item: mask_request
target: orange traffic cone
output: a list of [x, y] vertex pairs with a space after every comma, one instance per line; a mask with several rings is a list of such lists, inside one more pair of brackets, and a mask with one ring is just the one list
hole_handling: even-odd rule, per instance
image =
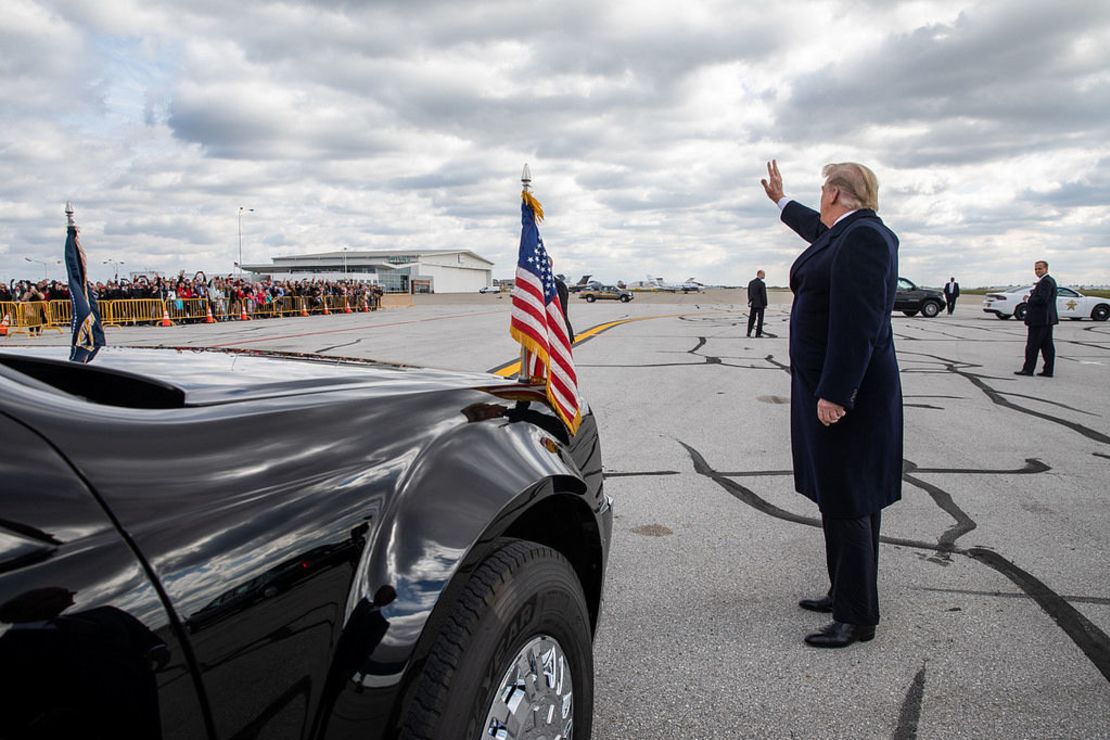
[[162, 319], [158, 326], [165, 327], [171, 327], [175, 324], [170, 320], [168, 313], [168, 308], [164, 301], [163, 306], [164, 310]]
[[361, 302], [360, 312], [368, 312], [369, 308], [367, 299], [364, 295]]
[[304, 317], [308, 317], [310, 315], [307, 309], [306, 305], [306, 301], [302, 298], [300, 300], [300, 316]]
[[211, 310], [211, 304], [206, 301], [206, 316], [205, 323], [211, 324], [216, 322]]
[[0, 336], [9, 336], [9, 328], [11, 324], [11, 319], [9, 313], [5, 312], [2, 321], [0, 321]]
[[322, 297], [323, 309], [323, 315], [331, 315], [327, 303], [327, 296]]
[[240, 320], [243, 321], [248, 321], [252, 320], [248, 314], [245, 307], [245, 301], [240, 303], [241, 307], [241, 311]]
[[349, 305], [347, 297], [345, 295], [344, 300], [344, 313], [349, 314], [353, 312]]

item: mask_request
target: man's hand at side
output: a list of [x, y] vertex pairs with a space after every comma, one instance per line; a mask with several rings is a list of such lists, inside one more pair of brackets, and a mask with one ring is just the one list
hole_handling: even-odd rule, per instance
[[845, 407], [822, 398], [818, 400], [817, 409], [817, 414], [820, 422], [827, 427], [839, 421], [846, 413]]

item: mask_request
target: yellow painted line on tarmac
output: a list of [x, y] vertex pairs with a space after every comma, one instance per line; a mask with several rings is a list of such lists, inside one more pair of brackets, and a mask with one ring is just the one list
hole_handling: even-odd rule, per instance
[[[617, 320], [597, 325], [577, 334], [573, 346], [577, 346], [602, 333], [618, 326], [629, 323], [655, 319], [680, 317], [688, 314], [668, 314], [656, 316], [638, 317]], [[518, 359], [494, 368], [488, 372], [503, 377], [510, 377], [519, 373], [520, 369], [520, 360]]]

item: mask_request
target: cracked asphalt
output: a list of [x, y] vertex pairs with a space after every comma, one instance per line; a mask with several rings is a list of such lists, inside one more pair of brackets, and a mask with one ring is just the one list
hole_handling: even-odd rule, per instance
[[[604, 322], [635, 318], [583, 341], [575, 350], [581, 384], [600, 423], [608, 493], [615, 501], [616, 520], [602, 625], [597, 639], [594, 738], [973, 738], [1110, 737], [1110, 392], [1110, 323], [1065, 322], [1057, 328], [1057, 378], [1018, 377], [1025, 327], [983, 314], [974, 296], [963, 296], [953, 317], [893, 317], [906, 405], [903, 500], [884, 512], [880, 568], [881, 623], [875, 640], [835, 652], [806, 648], [801, 637], [827, 620], [796, 607], [797, 598], [822, 594], [826, 585], [817, 510], [791, 487], [788, 420], [787, 294], [772, 293], [764, 339], [747, 339], [743, 291], [715, 291], [703, 296], [639, 296], [631, 304], [573, 303], [570, 316], [579, 335]], [[232, 324], [109, 329], [109, 344], [243, 347], [364, 357], [416, 365], [472, 370], [495, 370], [519, 354], [508, 334], [508, 298], [495, 296], [418, 297], [416, 307], [375, 313]], [[6, 344], [66, 343], [61, 334], [7, 338]]]

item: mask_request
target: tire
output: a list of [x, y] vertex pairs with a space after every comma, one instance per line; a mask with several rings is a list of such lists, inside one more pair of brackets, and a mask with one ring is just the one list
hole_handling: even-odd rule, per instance
[[913, 317], [917, 315], [919, 311], [915, 310], [906, 310], [902, 312], [904, 313], [903, 314], [908, 317]]
[[626, 295], [622, 295], [619, 299], [621, 303], [626, 303], [630, 301], [631, 299], [630, 297]]
[[1020, 321], [1024, 321], [1027, 311], [1027, 306], [1023, 304], [1015, 307], [1014, 314], [1013, 314], [1016, 319]]
[[[551, 717], [545, 736], [590, 737], [593, 711], [593, 658], [588, 606], [571, 564], [555, 550], [532, 542], [510, 540], [477, 567], [431, 649], [421, 675], [416, 679], [400, 727], [400, 737], [422, 740], [467, 740], [489, 736], [504, 728], [507, 738], [523, 737], [521, 720]], [[531, 699], [521, 687], [534, 684], [539, 690]]]
[[592, 295], [586, 295], [585, 298], [586, 302], [591, 303], [595, 302], [596, 298]]
[[1110, 305], [1104, 304], [1098, 304], [1092, 311], [1091, 318], [1096, 321], [1107, 321], [1110, 316]]
[[942, 305], [934, 301], [924, 301], [920, 309], [922, 315], [927, 318], [932, 318], [937, 316], [940, 312]]

